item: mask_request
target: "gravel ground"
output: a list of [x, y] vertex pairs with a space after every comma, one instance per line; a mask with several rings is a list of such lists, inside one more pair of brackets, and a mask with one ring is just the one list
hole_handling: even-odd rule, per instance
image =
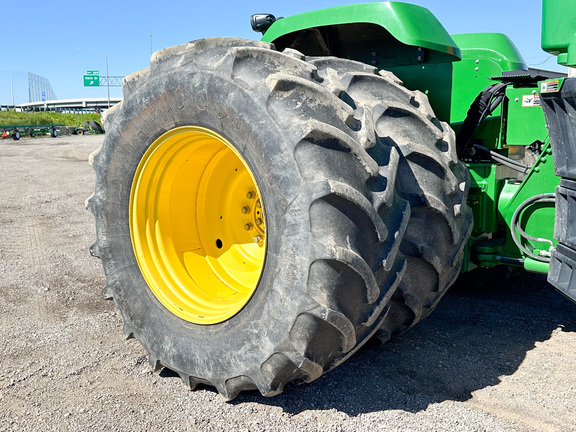
[[288, 388], [282, 395], [268, 399], [256, 393], [243, 394], [232, 402], [224, 402], [211, 387], [188, 392], [172, 372], [151, 373], [143, 348], [134, 340], [123, 340], [121, 320], [113, 304], [99, 297], [105, 281], [99, 260], [89, 257], [88, 248], [95, 238], [92, 216], [83, 207], [93, 188], [94, 173], [87, 163], [88, 155], [102, 143], [102, 136], [0, 140], [0, 430], [21, 431], [101, 430], [216, 431], [362, 431], [385, 430], [412, 431], [576, 431], [576, 306], [558, 293], [539, 275], [522, 275], [503, 285], [480, 288], [461, 283], [452, 289], [431, 316], [407, 333], [384, 345], [371, 345], [361, 350], [343, 365], [309, 385]]

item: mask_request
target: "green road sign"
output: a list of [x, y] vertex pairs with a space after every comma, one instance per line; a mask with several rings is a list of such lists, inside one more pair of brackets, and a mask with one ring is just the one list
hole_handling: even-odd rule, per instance
[[99, 71], [97, 70], [90, 70], [86, 72], [86, 75], [99, 75]]
[[85, 75], [83, 76], [84, 80], [84, 86], [88, 86], [95, 87], [100, 85], [100, 79], [99, 75]]

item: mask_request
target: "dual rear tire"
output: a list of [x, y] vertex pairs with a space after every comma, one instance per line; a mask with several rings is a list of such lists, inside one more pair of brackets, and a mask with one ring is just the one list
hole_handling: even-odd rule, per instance
[[[114, 299], [123, 317], [125, 335], [136, 337], [148, 351], [152, 366], [174, 369], [190, 389], [201, 383], [214, 386], [228, 400], [244, 390], [258, 389], [265, 397], [280, 393], [286, 384], [312, 381], [345, 360], [377, 332], [383, 340], [407, 328], [429, 313], [458, 273], [464, 246], [471, 224], [471, 212], [466, 205], [467, 171], [455, 157], [453, 131], [435, 119], [424, 96], [404, 89], [395, 77], [358, 63], [335, 59], [308, 59], [296, 51], [276, 52], [270, 44], [236, 39], [205, 39], [155, 53], [151, 67], [125, 79], [123, 102], [107, 112], [105, 144], [91, 157], [97, 176], [95, 194], [86, 202], [96, 219], [97, 240], [90, 251], [101, 258], [108, 282], [103, 295]], [[439, 224], [436, 233], [425, 231], [426, 220]]]

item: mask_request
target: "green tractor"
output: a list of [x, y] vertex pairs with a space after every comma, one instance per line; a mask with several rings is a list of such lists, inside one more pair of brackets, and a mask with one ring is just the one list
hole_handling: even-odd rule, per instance
[[[548, 280], [570, 298], [576, 299], [576, 282], [571, 270], [576, 266], [575, 216], [576, 206], [575, 80], [563, 74], [529, 69], [513, 43], [503, 33], [449, 35], [428, 9], [395, 1], [330, 8], [276, 20], [272, 15], [254, 15], [251, 26], [263, 34], [261, 41], [226, 38], [203, 39], [155, 52], [149, 67], [124, 79], [124, 101], [105, 112], [106, 140], [90, 158], [97, 175], [95, 192], [86, 202], [96, 221], [97, 240], [90, 252], [102, 260], [107, 280], [103, 295], [114, 300], [123, 317], [125, 337], [134, 337], [146, 348], [153, 369], [168, 368], [178, 373], [186, 386], [212, 385], [228, 400], [245, 390], [257, 390], [266, 397], [281, 393], [287, 384], [310, 382], [343, 362], [373, 336], [385, 341], [428, 316], [457, 277], [476, 268], [518, 268], [548, 274]], [[576, 3], [544, 0], [543, 47], [566, 65], [576, 65]]]

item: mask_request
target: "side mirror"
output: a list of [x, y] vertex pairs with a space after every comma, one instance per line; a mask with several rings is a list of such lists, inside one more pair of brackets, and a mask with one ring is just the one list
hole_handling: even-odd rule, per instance
[[251, 16], [250, 21], [252, 29], [256, 32], [260, 32], [260, 33], [264, 34], [272, 24], [276, 21], [276, 17], [271, 14], [255, 14]]

